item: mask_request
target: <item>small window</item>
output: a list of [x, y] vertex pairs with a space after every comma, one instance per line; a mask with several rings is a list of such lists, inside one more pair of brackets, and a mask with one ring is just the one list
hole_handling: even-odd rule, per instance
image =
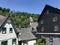
[[53, 18], [53, 22], [56, 22], [57, 20], [57, 16]]
[[57, 26], [54, 26], [54, 31], [58, 31], [59, 30], [59, 26], [55, 25]]
[[5, 34], [6, 32], [6, 28], [4, 26], [2, 29], [2, 34]]
[[44, 27], [41, 27], [41, 31], [44, 31]]
[[49, 39], [50, 44], [53, 45], [53, 36], [50, 36]]
[[49, 38], [50, 43], [51, 42], [53, 42], [53, 37], [51, 35]]
[[13, 31], [11, 27], [10, 29], [10, 33], [14, 32]]
[[12, 41], [12, 45], [16, 45], [16, 39], [13, 39]]
[[45, 22], [42, 20], [39, 22], [42, 24]]
[[1, 34], [1, 29], [0, 32]]
[[49, 14], [49, 10], [47, 10], [46, 13]]

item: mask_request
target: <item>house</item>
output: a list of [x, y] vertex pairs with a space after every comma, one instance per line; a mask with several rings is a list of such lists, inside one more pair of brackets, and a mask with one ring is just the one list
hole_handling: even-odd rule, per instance
[[38, 25], [36, 21], [35, 24], [32, 18], [33, 17], [30, 17], [27, 22], [28, 22], [28, 25], [30, 25], [26, 28], [21, 28], [21, 27], [20, 25], [18, 29], [17, 27], [18, 36], [18, 40], [20, 41], [18, 41], [19, 45], [34, 45], [36, 42], [37, 37], [35, 35], [37, 29], [36, 28], [37, 24]]
[[9, 16], [7, 17], [0, 15], [0, 45], [18, 45], [18, 41], [16, 33], [16, 30]]
[[45, 37], [46, 39], [46, 45], [60, 45], [60, 9], [58, 9], [48, 5], [46, 5], [43, 10], [38, 20], [38, 22], [37, 33], [36, 33], [39, 38], [41, 37]]

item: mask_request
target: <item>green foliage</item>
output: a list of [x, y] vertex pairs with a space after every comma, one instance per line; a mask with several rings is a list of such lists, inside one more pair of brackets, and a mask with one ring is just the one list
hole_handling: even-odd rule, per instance
[[40, 38], [42, 39], [37, 39], [35, 45], [46, 45], [46, 41], [44, 37]]
[[27, 27], [28, 26], [27, 23], [27, 19], [31, 16], [33, 19], [35, 23], [38, 19], [39, 15], [40, 14], [32, 14], [24, 12], [18, 12], [20, 11], [14, 12], [12, 10], [11, 12], [9, 8], [4, 8], [0, 7], [0, 15], [6, 16], [10, 16], [10, 17], [12, 20], [15, 26], [18, 27], [20, 25], [22, 25], [22, 27]]

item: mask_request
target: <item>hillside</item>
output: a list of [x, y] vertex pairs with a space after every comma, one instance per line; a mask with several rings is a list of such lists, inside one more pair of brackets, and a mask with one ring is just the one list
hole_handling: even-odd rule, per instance
[[19, 11], [15, 12], [9, 10], [11, 9], [7, 8], [4, 8], [0, 7], [0, 15], [6, 16], [10, 16], [15, 26], [18, 27], [20, 25], [22, 25], [22, 27], [27, 27], [28, 26], [27, 21], [30, 16], [33, 18], [34, 22], [36, 22], [38, 20], [39, 14], [32, 14], [25, 12], [17, 12]]

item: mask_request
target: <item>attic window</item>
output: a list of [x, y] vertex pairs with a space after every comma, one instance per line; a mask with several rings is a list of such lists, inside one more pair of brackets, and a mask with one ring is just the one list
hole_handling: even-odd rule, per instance
[[2, 29], [2, 34], [6, 34], [6, 28], [4, 26]]
[[57, 26], [54, 26], [54, 31], [58, 31], [59, 30], [59, 26], [55, 25]]
[[40, 23], [43, 24], [44, 22], [42, 19]]
[[44, 27], [41, 27], [41, 31], [44, 31]]
[[53, 18], [53, 22], [56, 22], [57, 20], [57, 16]]
[[14, 32], [13, 31], [11, 27], [10, 29], [10, 33]]
[[49, 10], [47, 10], [46, 13], [49, 14]]

